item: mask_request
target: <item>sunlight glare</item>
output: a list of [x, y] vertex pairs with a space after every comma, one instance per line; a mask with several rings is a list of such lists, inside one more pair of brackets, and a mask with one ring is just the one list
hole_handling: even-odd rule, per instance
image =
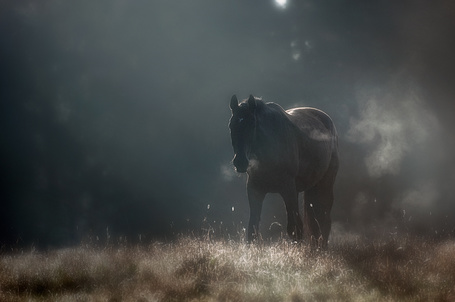
[[275, 0], [276, 3], [279, 7], [284, 9], [286, 7], [287, 1], [288, 0]]

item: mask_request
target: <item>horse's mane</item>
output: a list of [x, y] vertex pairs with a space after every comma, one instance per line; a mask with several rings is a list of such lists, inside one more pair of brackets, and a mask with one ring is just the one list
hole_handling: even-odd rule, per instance
[[256, 114], [257, 124], [263, 134], [270, 139], [275, 142], [284, 139], [283, 134], [287, 135], [291, 132], [288, 130], [295, 127], [290, 120], [285, 110], [279, 105], [275, 103], [271, 102], [266, 103], [260, 99], [256, 99]]
[[270, 119], [276, 122], [279, 120], [282, 122], [286, 122], [289, 121], [287, 114], [283, 108], [279, 105], [275, 103], [271, 102], [269, 102], [265, 103], [262, 99], [257, 98], [256, 101], [257, 112], [257, 116], [260, 120], [261, 118]]
[[[266, 122], [260, 126], [268, 129], [265, 131], [275, 132], [279, 135], [281, 128], [292, 126], [292, 122], [290, 122], [288, 115], [284, 109], [279, 105], [275, 103], [271, 102], [264, 102], [261, 97], [254, 97], [255, 101], [255, 115], [260, 124], [262, 120]], [[240, 106], [248, 106], [248, 99], [246, 99], [241, 102]]]

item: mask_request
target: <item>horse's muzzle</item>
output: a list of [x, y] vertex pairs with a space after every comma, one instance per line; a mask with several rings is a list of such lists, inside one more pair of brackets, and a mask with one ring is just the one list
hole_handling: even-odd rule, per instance
[[247, 172], [247, 167], [248, 169], [249, 162], [245, 155], [241, 156], [237, 156], [239, 155], [237, 154], [234, 156], [233, 163], [238, 173], [243, 173]]

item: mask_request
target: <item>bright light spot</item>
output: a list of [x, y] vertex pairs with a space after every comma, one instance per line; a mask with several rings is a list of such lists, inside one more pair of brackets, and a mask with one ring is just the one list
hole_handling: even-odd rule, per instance
[[306, 48], [307, 48], [308, 51], [312, 49], [313, 47], [313, 46], [312, 42], [311, 42], [307, 40], [304, 42]]
[[295, 52], [292, 54], [292, 58], [297, 61], [298, 60], [299, 60], [301, 56], [300, 52]]
[[275, 0], [276, 4], [280, 7], [284, 9], [285, 7], [286, 9], [287, 1], [288, 0]]
[[231, 210], [232, 210], [233, 213], [235, 211], [235, 207], [233, 205]]
[[299, 42], [298, 40], [294, 40], [290, 42], [291, 52], [292, 59], [296, 61], [300, 59], [301, 57], [301, 51], [299, 46]]

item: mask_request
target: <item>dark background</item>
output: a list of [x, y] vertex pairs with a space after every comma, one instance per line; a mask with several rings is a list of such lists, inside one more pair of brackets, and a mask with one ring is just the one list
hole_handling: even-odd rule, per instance
[[[184, 233], [205, 234], [211, 229], [224, 236], [238, 236], [247, 220], [248, 210], [244, 187], [245, 177], [236, 175], [230, 163], [233, 156], [227, 124], [230, 114], [228, 104], [232, 93], [246, 99], [250, 93], [289, 108], [296, 106], [314, 106], [329, 113], [339, 129], [341, 167], [336, 185], [336, 201], [333, 212], [334, 234], [359, 234], [366, 236], [379, 233], [404, 232], [435, 236], [452, 235], [455, 228], [455, 159], [454, 109], [455, 83], [455, 6], [452, 1], [288, 1], [284, 7], [272, 1], [212, 1], [44, 0], [40, 1], [0, 1], [0, 157], [1, 181], [0, 244], [7, 245], [59, 246], [78, 243], [87, 238], [143, 240], [170, 239]], [[285, 224], [284, 208], [280, 199], [273, 195], [265, 200], [262, 226], [265, 237], [282, 231], [276, 222]]]

